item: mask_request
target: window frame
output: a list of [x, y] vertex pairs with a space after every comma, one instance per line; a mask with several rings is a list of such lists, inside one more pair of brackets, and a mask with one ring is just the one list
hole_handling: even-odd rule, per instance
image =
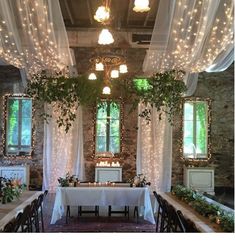
[[[109, 151], [99, 152], [96, 151], [97, 135], [97, 116], [98, 106], [99, 102], [110, 102], [108, 103], [114, 102], [118, 103], [120, 105], [119, 122], [119, 126], [120, 144], [120, 149], [119, 153], [114, 153], [113, 157], [116, 158], [120, 158], [123, 150], [123, 102], [121, 98], [116, 99], [112, 99], [107, 98], [103, 99], [102, 99], [97, 102], [95, 107], [94, 108], [94, 146], [93, 152], [94, 150], [93, 157], [96, 158], [105, 158], [110, 157], [110, 154], [113, 153]], [[109, 135], [108, 138], [110, 138], [110, 134], [108, 131]], [[107, 147], [107, 142], [106, 144], [106, 149]], [[110, 130], [109, 128], [108, 130]], [[110, 123], [109, 124], [110, 126]], [[108, 142], [109, 144], [109, 141]]]
[[[34, 105], [33, 98], [25, 94], [7, 94], [3, 96], [3, 109], [4, 113], [3, 118], [3, 144], [2, 142], [3, 150], [3, 156], [6, 158], [31, 158], [34, 148], [34, 137], [35, 133], [34, 122]], [[18, 148], [15, 153], [11, 153], [9, 152], [8, 143], [8, 125], [9, 121], [8, 117], [9, 107], [9, 101], [10, 99], [14, 99], [21, 100], [19, 103], [21, 103], [19, 106], [20, 106], [19, 110], [20, 110], [18, 125], [19, 123], [18, 130], [21, 130], [19, 137], [18, 136], [18, 145], [14, 145], [10, 147], [14, 148]], [[30, 138], [31, 143], [29, 146], [25, 145], [21, 145], [19, 142], [21, 140], [22, 132], [21, 128], [22, 128], [22, 100], [32, 100], [31, 124], [31, 140]], [[24, 148], [28, 148], [24, 150], [23, 151]]]
[[[190, 162], [198, 162], [202, 161], [206, 162], [210, 160], [211, 156], [211, 138], [210, 140], [211, 134], [211, 99], [209, 98], [195, 97], [184, 97], [181, 103], [181, 136], [180, 141], [181, 139], [180, 145], [181, 143], [180, 150], [180, 156], [183, 161]], [[204, 157], [198, 157], [194, 158], [186, 157], [184, 153], [184, 104], [187, 103], [195, 103], [198, 102], [205, 102], [207, 105], [207, 139], [206, 143], [207, 151], [207, 155]], [[196, 112], [194, 109], [193, 116], [193, 126], [195, 126], [196, 120]], [[195, 137], [195, 128], [194, 131], [194, 135], [193, 140], [197, 139], [197, 137]], [[199, 155], [201, 154], [196, 154]]]

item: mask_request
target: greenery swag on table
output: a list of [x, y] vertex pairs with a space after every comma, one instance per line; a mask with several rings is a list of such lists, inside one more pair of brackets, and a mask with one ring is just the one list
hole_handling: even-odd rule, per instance
[[224, 210], [220, 207], [217, 205], [210, 203], [207, 202], [205, 197], [204, 197], [195, 190], [187, 188], [181, 185], [176, 185], [172, 190], [172, 194], [174, 195], [181, 200], [185, 202], [190, 206], [197, 212], [202, 215], [209, 218], [211, 222], [217, 223], [221, 228], [224, 232], [234, 232], [234, 212], [229, 212]]
[[19, 198], [22, 192], [26, 187], [24, 184], [21, 184], [21, 181], [17, 179], [9, 179], [2, 177], [0, 177], [0, 199], [2, 203], [3, 204], [13, 201], [14, 197]]
[[[56, 104], [59, 113], [57, 121], [59, 127], [65, 127], [67, 133], [76, 117], [75, 111], [79, 105], [88, 106], [93, 106], [102, 99], [107, 98], [115, 98], [120, 97], [129, 101], [133, 104], [131, 110], [137, 109], [138, 103], [142, 102], [146, 105], [146, 109], [141, 113], [139, 115], [149, 121], [151, 120], [151, 107], [155, 107], [159, 112], [159, 119], [161, 119], [162, 112], [166, 113], [169, 121], [172, 123], [173, 115], [179, 111], [181, 98], [186, 89], [183, 79], [183, 72], [173, 70], [162, 73], [157, 73], [147, 79], [147, 84], [141, 85], [136, 84], [135, 79], [131, 78], [123, 80], [112, 80], [111, 85], [112, 93], [110, 96], [102, 95], [103, 81], [103, 77], [98, 77], [95, 81], [88, 80], [86, 75], [69, 78], [59, 74], [53, 77], [48, 76], [45, 72], [35, 75], [29, 83], [28, 86], [27, 93], [37, 101], [50, 104]], [[46, 120], [51, 116], [47, 113], [42, 113]]]

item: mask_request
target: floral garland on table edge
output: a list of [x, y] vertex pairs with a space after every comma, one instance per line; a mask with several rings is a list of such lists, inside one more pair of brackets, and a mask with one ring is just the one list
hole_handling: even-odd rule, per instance
[[26, 185], [25, 184], [21, 184], [21, 180], [17, 179], [9, 179], [2, 177], [0, 177], [0, 199], [2, 204], [13, 201], [14, 197], [19, 198], [23, 191], [24, 190], [26, 189]]
[[[33, 76], [31, 81], [28, 83], [27, 94], [32, 97], [37, 101], [50, 104], [55, 104], [59, 113], [57, 121], [58, 127], [64, 127], [67, 133], [76, 117], [75, 111], [79, 105], [89, 106], [93, 106], [102, 99], [108, 96], [102, 95], [103, 81], [103, 77], [97, 77], [97, 80], [92, 81], [87, 79], [87, 75], [82, 75], [70, 78], [66, 77], [59, 73], [52, 77], [48, 76], [45, 72], [42, 72]], [[147, 80], [147, 86], [139, 87], [135, 84], [133, 78], [122, 80], [120, 79], [111, 81], [112, 94], [108, 98], [121, 98], [124, 100], [129, 100], [132, 104], [131, 111], [135, 110], [140, 102], [144, 103], [147, 108], [138, 115], [151, 122], [151, 107], [155, 107], [159, 113], [159, 120], [161, 120], [162, 112], [166, 113], [169, 121], [172, 125], [173, 115], [179, 111], [181, 99], [183, 94], [186, 90], [186, 87], [183, 81], [183, 77], [184, 73], [181, 71], [172, 70], [161, 73], [157, 73], [155, 74]], [[42, 113], [46, 121], [51, 116], [47, 113]]]
[[195, 190], [187, 188], [181, 185], [175, 185], [172, 190], [172, 194], [174, 195], [181, 200], [185, 202], [190, 206], [197, 212], [202, 215], [209, 218], [210, 221], [218, 224], [224, 232], [234, 232], [234, 212], [229, 212], [224, 210], [217, 205], [213, 204], [207, 202], [205, 198]]

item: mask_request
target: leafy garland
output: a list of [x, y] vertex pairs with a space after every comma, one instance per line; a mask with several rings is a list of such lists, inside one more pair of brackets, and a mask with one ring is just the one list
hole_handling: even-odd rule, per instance
[[[59, 113], [57, 121], [59, 127], [64, 126], [67, 133], [76, 117], [75, 112], [79, 105], [88, 106], [93, 106], [102, 99], [107, 97], [106, 95], [102, 95], [103, 81], [102, 77], [98, 77], [95, 81], [88, 80], [86, 75], [69, 78], [59, 74], [53, 77], [48, 76], [45, 72], [35, 75], [28, 84], [27, 93], [36, 100], [56, 106]], [[134, 84], [133, 79], [120, 80], [112, 80], [111, 86], [112, 94], [107, 98], [115, 98], [120, 97], [132, 103], [132, 110], [137, 109], [138, 103], [143, 102], [146, 106], [145, 110], [141, 113], [139, 115], [149, 121], [151, 120], [151, 107], [156, 107], [159, 112], [159, 119], [161, 119], [162, 112], [166, 112], [169, 122], [173, 123], [173, 115], [179, 111], [182, 94], [187, 90], [182, 79], [183, 73], [184, 72], [172, 70], [164, 73], [157, 73], [148, 79], [148, 85], [143, 88], [139, 88]], [[42, 113], [46, 120], [51, 116], [47, 113]]]
[[217, 223], [221, 228], [224, 232], [234, 232], [234, 214], [232, 211], [231, 213], [224, 210], [218, 206], [214, 204], [208, 203], [204, 197], [196, 191], [192, 189], [190, 189], [180, 185], [177, 185], [173, 187], [172, 192], [173, 195], [190, 205], [195, 211], [204, 216], [209, 218], [211, 222]]

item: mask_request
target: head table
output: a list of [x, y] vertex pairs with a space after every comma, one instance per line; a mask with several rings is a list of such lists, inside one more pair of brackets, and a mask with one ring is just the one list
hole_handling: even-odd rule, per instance
[[144, 216], [143, 218], [153, 224], [155, 224], [155, 221], [151, 202], [149, 189], [146, 187], [137, 188], [116, 186], [80, 186], [78, 187], [57, 187], [55, 201], [52, 215], [51, 224], [55, 224], [57, 220], [61, 219], [65, 212], [67, 206], [132, 206], [144, 207], [143, 212], [139, 214]]

